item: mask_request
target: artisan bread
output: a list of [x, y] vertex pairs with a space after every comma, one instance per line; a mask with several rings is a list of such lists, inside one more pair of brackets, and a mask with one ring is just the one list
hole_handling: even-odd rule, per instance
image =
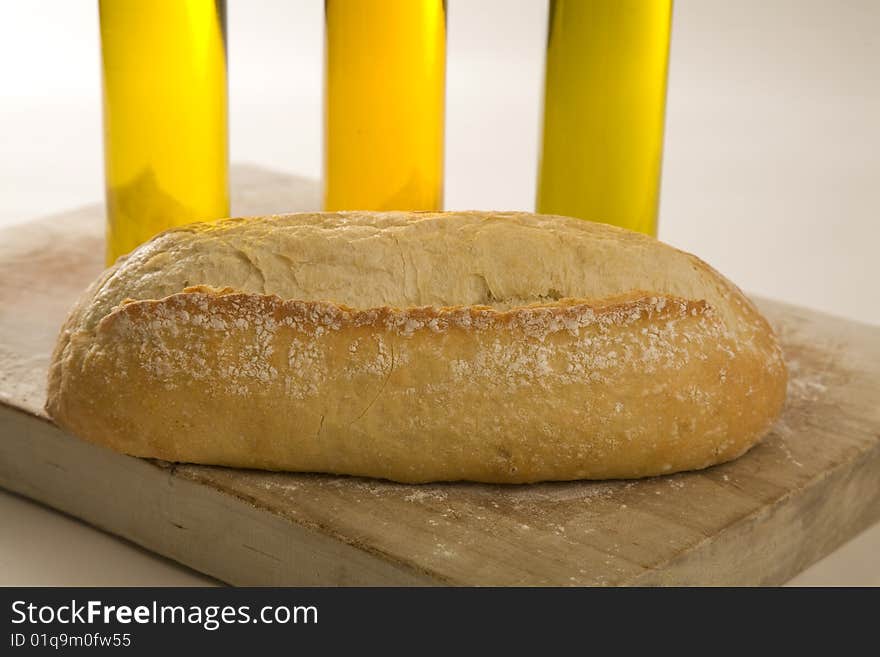
[[135, 456], [251, 468], [364, 475], [406, 482], [453, 480], [500, 482], [642, 477], [710, 466], [737, 457], [758, 441], [781, 411], [787, 378], [778, 342], [764, 318], [734, 285], [696, 257], [637, 233], [583, 220], [523, 213], [386, 213], [348, 212], [256, 217], [190, 225], [164, 232], [109, 268], [86, 292], [63, 327], [50, 366], [47, 411], [58, 424], [83, 439]]

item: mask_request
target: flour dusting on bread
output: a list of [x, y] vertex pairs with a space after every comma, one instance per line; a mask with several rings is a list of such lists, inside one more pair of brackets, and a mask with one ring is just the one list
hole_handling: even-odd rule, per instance
[[764, 319], [736, 287], [698, 259], [646, 237], [599, 224], [549, 215], [473, 213], [327, 213], [230, 220], [169, 230], [118, 263], [95, 283], [68, 320], [53, 358], [48, 409], [54, 419], [82, 437], [135, 455], [244, 467], [369, 475], [407, 482], [458, 479], [495, 482], [646, 476], [702, 467], [735, 458], [761, 437], [779, 412], [785, 393], [785, 371], [778, 342]]

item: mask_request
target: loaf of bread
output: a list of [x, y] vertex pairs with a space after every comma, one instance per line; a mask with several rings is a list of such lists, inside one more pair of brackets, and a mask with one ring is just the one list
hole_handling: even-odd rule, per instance
[[83, 439], [132, 455], [178, 461], [263, 469], [364, 475], [406, 482], [457, 480], [500, 482], [642, 477], [710, 466], [739, 456], [762, 437], [782, 409], [787, 376], [777, 340], [764, 318], [734, 285], [697, 258], [640, 234], [583, 220], [523, 213], [385, 213], [349, 212], [256, 217], [190, 225], [165, 232], [110, 267], [83, 296], [62, 329], [50, 368], [47, 411], [58, 424]]

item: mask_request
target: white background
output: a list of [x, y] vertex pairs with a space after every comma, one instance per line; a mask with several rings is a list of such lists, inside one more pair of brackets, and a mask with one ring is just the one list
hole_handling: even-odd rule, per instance
[[[748, 291], [880, 325], [880, 296], [877, 292], [880, 225], [880, 0], [677, 0], [674, 13], [659, 237], [701, 256]], [[97, 2], [91, 0], [0, 0], [0, 225], [24, 221], [102, 199], [103, 182]], [[448, 0], [446, 208], [533, 209], [546, 26], [546, 0]], [[322, 0], [228, 0], [230, 137], [231, 161], [256, 163], [317, 178], [321, 172]], [[168, 584], [200, 581], [200, 577], [65, 517], [0, 492], [0, 584]], [[799, 583], [880, 583], [880, 526], [798, 578]]]

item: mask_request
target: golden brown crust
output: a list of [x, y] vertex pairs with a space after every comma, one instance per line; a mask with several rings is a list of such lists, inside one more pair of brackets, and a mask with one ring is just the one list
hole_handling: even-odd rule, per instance
[[761, 437], [782, 408], [786, 376], [778, 344], [765, 321], [735, 287], [697, 260], [709, 273], [715, 302], [633, 287], [599, 298], [560, 298], [507, 307], [481, 305], [352, 307], [333, 301], [291, 299], [203, 283], [159, 298], [127, 299], [119, 292], [113, 309], [92, 321], [86, 319], [111, 278], [126, 275], [112, 270], [94, 286], [62, 331], [50, 374], [48, 411], [58, 423], [85, 439], [134, 455], [242, 467], [366, 475], [408, 482], [451, 480], [510, 482], [644, 476], [704, 467], [737, 457]]

